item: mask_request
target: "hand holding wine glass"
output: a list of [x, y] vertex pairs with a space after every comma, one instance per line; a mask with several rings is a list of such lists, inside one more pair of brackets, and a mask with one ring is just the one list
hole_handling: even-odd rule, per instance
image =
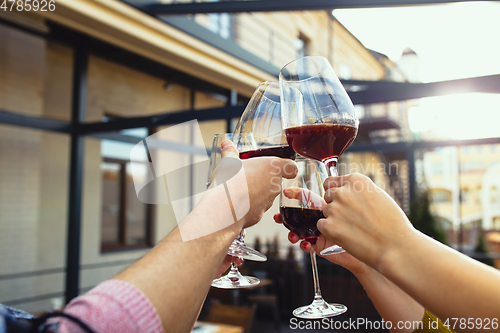
[[[275, 156], [287, 158], [293, 158], [295, 153], [286, 143], [281, 120], [281, 107], [279, 101], [280, 95], [278, 82], [267, 81], [260, 84], [255, 91], [245, 109], [232, 135], [227, 134], [225, 138], [232, 139], [237, 147], [239, 153], [239, 157], [244, 160], [262, 156]], [[212, 286], [223, 288], [239, 288], [248, 287], [259, 283], [259, 279], [252, 277], [244, 277], [239, 274], [236, 266], [232, 265], [231, 272], [227, 276], [214, 280]], [[263, 261], [267, 260], [266, 256], [251, 248], [244, 244], [244, 231], [242, 230], [238, 239], [234, 241], [229, 250], [229, 254], [243, 257], [250, 260]], [[281, 176], [279, 182], [275, 188], [279, 190], [281, 181]], [[269, 208], [272, 203], [272, 199], [268, 201]], [[214, 141], [213, 151], [217, 148]], [[217, 161], [213, 160], [212, 168]], [[212, 159], [217, 158], [214, 154]]]
[[[333, 263], [341, 266], [347, 269], [356, 275], [361, 274], [368, 266], [345, 251], [343, 253], [321, 256]], [[313, 250], [317, 253], [336, 244], [329, 240], [323, 235], [318, 236], [315, 246], [309, 242], [303, 239], [298, 235], [291, 230], [288, 235], [288, 239], [293, 245], [300, 241], [300, 246], [301, 250], [305, 252], [309, 252]], [[282, 224], [282, 218], [280, 213], [278, 213], [273, 216], [275, 223]]]
[[[250, 209], [246, 215], [242, 218], [243, 222], [243, 228], [251, 227], [260, 221], [262, 216], [271, 206], [273, 201], [281, 193], [281, 183], [283, 178], [290, 179], [296, 177], [298, 170], [297, 164], [293, 160], [280, 158], [272, 156], [261, 157], [244, 160], [242, 162], [248, 185], [248, 195], [250, 198]], [[222, 142], [223, 149], [221, 154], [226, 157], [238, 158], [239, 153], [236, 149], [236, 144], [228, 140]], [[225, 134], [227, 137], [231, 134]]]
[[[294, 177], [297, 169], [294, 161], [281, 159], [274, 157], [262, 157], [243, 161], [242, 165], [247, 181], [248, 188], [241, 189], [237, 192], [250, 199], [250, 206], [248, 211], [241, 219], [243, 228], [249, 227], [258, 222], [265, 211], [269, 209], [274, 199], [280, 193], [281, 177]], [[251, 134], [240, 134], [235, 136], [229, 134], [215, 134], [212, 150], [207, 186], [218, 184], [225, 181], [231, 171], [223, 167], [225, 158], [231, 158], [239, 160], [237, 148], [254, 147], [254, 142]], [[230, 289], [250, 287], [259, 283], [257, 278], [246, 276], [240, 274], [235, 263], [232, 263], [230, 271], [227, 275], [214, 280], [212, 286], [220, 288]], [[266, 259], [261, 253], [246, 246], [243, 241], [244, 231], [242, 230], [239, 237], [232, 243], [228, 251], [229, 255], [250, 260], [262, 261]], [[234, 208], [240, 200], [246, 198], [232, 197], [236, 193], [231, 191], [231, 199]], [[234, 139], [234, 145], [230, 140]]]
[[[283, 190], [283, 195], [290, 199], [295, 199], [303, 201], [306, 205], [313, 209], [323, 209], [328, 203], [321, 197], [313, 192], [301, 187], [296, 188], [288, 188]], [[317, 239], [314, 245], [293, 231], [290, 231], [288, 237], [289, 241], [293, 244], [301, 241], [300, 248], [305, 252], [315, 251], [317, 253], [336, 244], [331, 241], [321, 234]], [[325, 259], [342, 266], [355, 274], [359, 273], [364, 270], [366, 265], [346, 252], [344, 252], [337, 255], [324, 255]], [[282, 218], [280, 213], [276, 213], [273, 217], [276, 223], [282, 224]], [[325, 180], [325, 184], [332, 186], [333, 184], [327, 180]]]
[[[356, 275], [365, 270], [368, 266], [348, 253], [346, 252], [342, 252], [344, 253], [321, 256], [333, 263], [341, 266], [347, 269]], [[318, 237], [315, 245], [303, 240], [296, 234], [290, 231], [288, 237], [290, 243], [295, 244], [301, 240], [300, 246], [301, 250], [308, 253], [313, 250], [317, 253], [324, 249], [334, 245], [334, 243], [330, 242], [327, 238], [322, 235]], [[281, 224], [282, 222], [281, 214], [277, 213], [274, 217], [275, 222]]]
[[324, 182], [325, 194], [324, 198], [327, 204], [324, 208], [326, 219], [319, 221], [318, 227], [326, 238], [333, 242], [337, 242], [343, 246], [355, 257], [376, 269], [378, 265], [388, 253], [402, 244], [406, 244], [417, 232], [403, 211], [387, 193], [381, 189], [368, 177], [357, 173], [338, 177], [330, 177]]
[[[233, 171], [223, 167], [223, 160], [230, 159], [239, 159], [237, 148], [230, 142], [233, 138], [232, 134], [215, 134], [213, 142], [207, 184], [207, 188], [224, 182], [227, 174]], [[228, 289], [245, 288], [259, 284], [260, 280], [254, 277], [241, 275], [235, 262], [233, 260], [229, 273], [225, 276], [214, 279], [212, 283], [213, 287]], [[267, 258], [257, 251], [248, 247], [244, 243], [244, 231], [242, 230], [238, 238], [233, 241], [229, 249], [227, 254], [234, 257], [249, 259], [250, 260], [265, 261]], [[253, 141], [251, 135], [238, 136], [237, 143], [240, 146], [251, 145]]]

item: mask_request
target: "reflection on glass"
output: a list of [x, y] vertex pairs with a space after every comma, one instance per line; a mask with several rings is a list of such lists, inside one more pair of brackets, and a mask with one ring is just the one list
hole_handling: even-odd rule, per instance
[[[138, 245], [145, 246], [149, 245], [151, 234], [151, 217], [150, 210], [147, 205], [140, 201], [137, 196], [132, 175], [130, 162], [125, 160], [105, 158], [101, 164], [102, 176], [102, 248], [107, 250], [137, 246]], [[147, 164], [135, 163], [141, 167], [134, 169], [142, 169], [146, 170]]]
[[[126, 244], [139, 244], [144, 243], [146, 239], [147, 215], [147, 205], [139, 201], [136, 194], [130, 166], [130, 164], [127, 164], [126, 187], [126, 192], [127, 196], [126, 201], [127, 202], [126, 209]], [[144, 163], [144, 170], [147, 166]]]
[[120, 195], [119, 196], [120, 190], [120, 165], [112, 163], [103, 162], [101, 163], [102, 175], [102, 240], [103, 245], [107, 244], [111, 244], [119, 242]]

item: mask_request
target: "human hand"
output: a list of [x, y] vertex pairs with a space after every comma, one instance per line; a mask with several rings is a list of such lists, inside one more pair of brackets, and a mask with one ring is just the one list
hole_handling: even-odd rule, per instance
[[[321, 208], [326, 206], [326, 201], [318, 195], [313, 192], [303, 188], [288, 188], [283, 190], [283, 193], [287, 198], [301, 200], [313, 209]], [[367, 266], [349, 254], [345, 252], [339, 254], [323, 256], [324, 258], [349, 270], [355, 274], [361, 274], [367, 267]], [[315, 245], [313, 245], [309, 242], [303, 239], [300, 244], [300, 248], [305, 252], [309, 252], [314, 249], [318, 253], [322, 250], [331, 246], [336, 245], [321, 235], [318, 239]], [[298, 235], [291, 231], [288, 234], [289, 241], [293, 244], [297, 243], [300, 239]], [[281, 213], [278, 213], [273, 216], [276, 223], [282, 223]]]
[[[261, 219], [263, 214], [271, 207], [275, 198], [281, 191], [281, 186], [282, 178], [294, 178], [298, 171], [297, 165], [292, 160], [275, 157], [258, 157], [249, 159], [242, 161], [246, 179], [246, 183], [247, 189], [241, 189], [242, 201], [247, 194], [250, 199], [250, 208], [248, 212], [242, 220], [244, 228], [249, 227], [257, 223]], [[239, 158], [239, 154], [235, 146], [228, 140], [224, 140], [221, 145], [221, 153], [223, 158], [226, 157]], [[240, 199], [231, 197], [232, 201], [236, 201]], [[249, 190], [247, 192], [242, 190]]]
[[[295, 187], [291, 187], [283, 189], [283, 195], [289, 199], [295, 199], [304, 202], [309, 208], [314, 209], [322, 209], [326, 204], [323, 198], [315, 193], [305, 188]], [[288, 238], [294, 245], [300, 238], [300, 236], [289, 230]], [[301, 244], [301, 248], [306, 251], [310, 251], [310, 247], [306, 246], [311, 243], [302, 240]], [[283, 221], [280, 213], [276, 213], [274, 216], [274, 221], [281, 224]]]
[[[358, 276], [366, 272], [370, 269], [367, 265], [355, 258], [346, 252], [341, 253], [323, 256], [321, 256], [333, 263], [341, 266], [347, 269], [357, 276]], [[309, 242], [303, 239], [300, 244], [300, 248], [305, 252], [309, 252], [313, 250], [318, 253], [324, 249], [329, 247], [335, 245], [335, 244], [331, 242], [322, 235], [318, 239], [315, 245], [313, 245]], [[288, 235], [289, 241], [293, 244], [297, 243], [300, 239], [298, 235], [290, 231]], [[282, 223], [281, 215], [282, 214], [278, 213], [274, 215], [274, 219], [276, 223]]]
[[415, 234], [415, 230], [407, 218], [405, 214], [389, 195], [374, 184], [368, 177], [358, 174], [336, 177], [329, 177], [324, 184], [326, 192], [324, 197], [327, 204], [323, 211], [326, 219], [320, 219], [317, 224], [318, 228], [326, 240], [325, 243], [335, 243], [342, 247], [353, 256], [376, 269], [383, 257], [395, 250], [409, 237]]
[[227, 254], [224, 259], [224, 260], [221, 264], [218, 271], [217, 272], [215, 278], [220, 278], [223, 273], [230, 267], [233, 262], [238, 266], [239, 266], [243, 263], [243, 259], [238, 257], [232, 256], [228, 254]]
[[326, 204], [325, 200], [320, 196], [313, 192], [305, 188], [297, 187], [292, 187], [283, 189], [283, 195], [290, 199], [300, 200], [310, 208], [313, 209], [322, 209]]

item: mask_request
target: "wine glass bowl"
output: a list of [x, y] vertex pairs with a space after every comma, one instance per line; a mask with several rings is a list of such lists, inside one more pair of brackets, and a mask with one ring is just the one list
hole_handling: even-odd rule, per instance
[[[320, 56], [308, 56], [293, 61], [284, 66], [280, 71], [279, 78], [281, 97], [283, 124], [288, 144], [300, 155], [321, 161], [331, 169], [336, 165], [339, 157], [356, 138], [359, 122], [355, 115], [354, 107], [348, 95], [327, 59]], [[337, 171], [329, 170], [333, 173]]]
[[[319, 219], [324, 218], [322, 209], [326, 203], [323, 198], [324, 194], [323, 183], [328, 176], [325, 164], [318, 161], [298, 156], [296, 159], [298, 170], [297, 176], [292, 179], [282, 179], [282, 186], [283, 189], [280, 195], [280, 212], [283, 224], [288, 229], [312, 244], [316, 243], [317, 239], [321, 234], [317, 228], [317, 223]], [[293, 311], [293, 315], [300, 318], [315, 319], [329, 317], [339, 315], [347, 311], [347, 307], [340, 304], [330, 304], [324, 301], [321, 295], [315, 252], [311, 248], [311, 261], [313, 273], [314, 289], [314, 300], [310, 305], [299, 307]]]
[[237, 124], [233, 133], [235, 135], [247, 133], [252, 133], [255, 144], [255, 148], [251, 150], [247, 149], [240, 150], [240, 158], [243, 159], [261, 156], [274, 156], [293, 159], [295, 157], [295, 153], [288, 145], [286, 137], [283, 129], [280, 99], [280, 89], [279, 82], [275, 81], [265, 81], [258, 86], [251, 98]]
[[322, 184], [327, 176], [326, 168], [323, 164], [316, 161], [299, 156], [295, 159], [299, 169], [297, 176], [292, 179], [283, 179], [282, 182], [283, 191], [280, 197], [280, 213], [283, 225], [288, 229], [299, 236], [299, 238], [307, 241], [314, 245], [321, 234], [316, 225], [318, 220], [325, 217], [323, 214], [322, 209], [325, 203], [323, 199], [324, 191]]

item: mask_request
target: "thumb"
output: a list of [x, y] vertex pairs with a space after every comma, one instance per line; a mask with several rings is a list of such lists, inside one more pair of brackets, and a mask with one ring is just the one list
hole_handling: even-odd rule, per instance
[[320, 232], [325, 239], [336, 244], [334, 234], [335, 228], [335, 224], [331, 219], [325, 218], [327, 219], [319, 219], [317, 223], [317, 227]]
[[275, 160], [271, 162], [274, 167], [278, 167], [280, 172], [281, 176], [288, 179], [292, 179], [297, 175], [298, 171], [298, 167], [294, 160], [279, 158], [275, 158]]
[[236, 148], [233, 143], [229, 140], [224, 140], [221, 144], [221, 154], [222, 158], [227, 157], [238, 158], [239, 160], [239, 154]]

